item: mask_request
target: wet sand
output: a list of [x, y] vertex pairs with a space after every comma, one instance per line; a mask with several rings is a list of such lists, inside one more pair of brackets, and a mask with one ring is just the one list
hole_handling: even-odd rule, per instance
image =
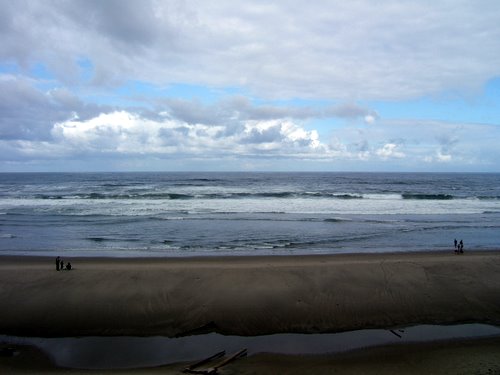
[[[130, 335], [135, 336], [158, 335], [172, 337], [214, 331], [229, 335], [257, 335], [288, 332], [306, 333], [337, 332], [368, 328], [390, 328], [422, 324], [447, 324], [473, 322], [500, 325], [500, 251], [488, 251], [456, 255], [452, 253], [410, 253], [313, 256], [141, 259], [120, 259], [80, 258], [69, 259], [76, 269], [69, 271], [55, 272], [54, 259], [25, 257], [0, 257], [0, 334], [49, 337]], [[332, 356], [287, 357], [283, 365], [304, 359], [304, 367], [308, 362], [329, 364]], [[266, 362], [266, 355], [248, 357], [240, 363]], [[241, 367], [242, 374], [252, 372]], [[492, 345], [498, 349], [498, 340]]]
[[[463, 340], [387, 346], [368, 348], [345, 353], [326, 355], [283, 355], [262, 353], [239, 359], [222, 368], [220, 374], [257, 374], [261, 375], [288, 374], [304, 375], [309, 374], [362, 374], [366, 375], [405, 374], [447, 374], [500, 374], [500, 337], [471, 340]], [[11, 374], [101, 374], [179, 374], [189, 364], [181, 363], [151, 368], [116, 370], [85, 370], [58, 368], [40, 351], [32, 347], [16, 347], [17, 353], [14, 357], [0, 357], [0, 373]]]

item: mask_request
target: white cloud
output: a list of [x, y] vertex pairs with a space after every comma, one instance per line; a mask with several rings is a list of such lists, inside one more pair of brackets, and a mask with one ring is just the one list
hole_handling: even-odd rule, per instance
[[227, 132], [226, 127], [221, 125], [191, 124], [172, 119], [154, 120], [143, 118], [138, 115], [124, 111], [118, 111], [101, 115], [85, 121], [74, 119], [57, 123], [54, 127], [52, 133], [56, 142], [65, 146], [73, 152], [100, 153], [113, 153], [129, 155], [138, 154], [166, 154], [197, 155], [201, 154], [212, 155], [253, 155], [257, 152], [269, 152], [273, 155], [293, 157], [299, 154], [309, 153], [313, 154], [321, 145], [317, 131], [306, 131], [298, 125], [289, 121], [248, 121], [243, 124], [240, 132], [235, 133]]
[[379, 159], [383, 169], [396, 167], [405, 170], [452, 170], [456, 171], [469, 170], [475, 166], [478, 170], [498, 170], [496, 160], [500, 157], [500, 153], [497, 143], [500, 138], [500, 127], [496, 125], [425, 120], [386, 120], [382, 118], [374, 124], [343, 127], [332, 132], [332, 140], [329, 144], [330, 149], [343, 149], [342, 155], [337, 156], [342, 160], [357, 160], [366, 162], [357, 165], [375, 165]]
[[393, 158], [404, 158], [405, 154], [402, 152], [398, 150], [398, 145], [397, 145], [393, 143], [388, 143], [383, 146], [383, 147], [378, 149], [375, 151], [376, 155], [377, 155], [384, 159]]
[[161, 164], [152, 164], [151, 158], [176, 160], [176, 164], [168, 164], [174, 167], [185, 166], [198, 169], [210, 164], [210, 169], [235, 168], [239, 165], [256, 166], [273, 170], [278, 164], [282, 168], [305, 168], [322, 169], [332, 165], [334, 169], [377, 170], [462, 170], [469, 167], [481, 170], [497, 170], [497, 161], [500, 157], [497, 142], [500, 137], [500, 127], [489, 125], [427, 121], [380, 120], [370, 125], [361, 124], [332, 129], [332, 136], [328, 141], [322, 139], [318, 131], [288, 118], [268, 120], [252, 120], [238, 119], [233, 122], [217, 124], [191, 123], [174, 118], [168, 112], [156, 117], [122, 110], [105, 113], [82, 119], [75, 117], [57, 123], [52, 127], [50, 140], [0, 140], [0, 157], [4, 166], [12, 162], [41, 163], [46, 159], [51, 166], [55, 160], [65, 160], [67, 165], [72, 160], [90, 170], [113, 162], [117, 166], [133, 165], [140, 170], [140, 165], [147, 169], [154, 165], [161, 169]]
[[440, 162], [450, 162], [452, 160], [452, 156], [447, 154], [443, 154], [440, 152], [438, 152], [437, 156], [437, 160]]
[[376, 117], [372, 115], [366, 115], [364, 118], [365, 123], [369, 124], [373, 124], [376, 120]]
[[436, 151], [435, 155], [429, 156], [425, 156], [423, 159], [424, 162], [429, 163], [448, 163], [452, 161], [452, 155], [446, 154], [442, 154], [441, 151]]

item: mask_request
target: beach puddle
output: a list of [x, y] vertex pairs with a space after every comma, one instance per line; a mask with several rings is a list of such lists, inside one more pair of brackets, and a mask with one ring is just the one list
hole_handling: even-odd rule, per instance
[[62, 367], [86, 369], [109, 369], [151, 367], [172, 363], [203, 359], [223, 350], [230, 354], [246, 347], [249, 355], [264, 352], [286, 354], [321, 354], [341, 352], [368, 347], [399, 343], [424, 342], [465, 338], [476, 338], [500, 335], [500, 327], [482, 324], [465, 324], [449, 326], [423, 325], [391, 330], [374, 329], [328, 334], [279, 334], [247, 337], [239, 336], [226, 336], [214, 333], [176, 338], [156, 337], [104, 337], [32, 338], [8, 336], [0, 336], [0, 343], [15, 345], [30, 345], [38, 347], [52, 358], [56, 365]]

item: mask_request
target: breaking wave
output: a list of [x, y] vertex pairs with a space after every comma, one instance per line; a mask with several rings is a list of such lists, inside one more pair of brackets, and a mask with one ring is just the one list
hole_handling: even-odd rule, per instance
[[155, 193], [125, 193], [115, 194], [95, 192], [89, 193], [82, 193], [62, 195], [54, 194], [38, 194], [34, 196], [35, 199], [50, 200], [75, 199], [90, 200], [138, 200], [142, 199], [147, 200], [167, 200], [210, 199], [234, 199], [257, 198], [324, 198], [348, 200], [351, 199], [363, 199], [362, 195], [356, 194], [321, 192], [293, 192], [283, 191], [281, 192], [241, 192], [219, 193], [211, 193], [189, 194], [167, 192]]
[[282, 191], [260, 192], [228, 192], [214, 193], [210, 192], [190, 193], [162, 192], [132, 192], [114, 193], [101, 192], [79, 193], [55, 194], [37, 194], [33, 196], [24, 196], [19, 198], [50, 200], [62, 200], [69, 199], [92, 200], [183, 200], [206, 199], [250, 199], [271, 198], [282, 199], [313, 198], [346, 200], [369, 199], [374, 199], [393, 196], [405, 200], [442, 200], [465, 199], [476, 199], [482, 201], [496, 201], [500, 200], [500, 196], [493, 195], [491, 196], [484, 195], [474, 196], [456, 196], [444, 193], [433, 194], [427, 193], [414, 193], [408, 192], [399, 194], [392, 192], [388, 192], [384, 194], [339, 193], [331, 192], [318, 192], [310, 191], [304, 192]]

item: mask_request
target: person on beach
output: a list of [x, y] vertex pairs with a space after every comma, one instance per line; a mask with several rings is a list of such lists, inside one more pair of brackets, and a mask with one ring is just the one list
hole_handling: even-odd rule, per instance
[[458, 244], [456, 237], [454, 240], [454, 246], [455, 250], [457, 250], [457, 246]]
[[60, 262], [60, 270], [64, 270], [64, 263], [61, 259]]
[[459, 251], [460, 249], [460, 253], [463, 253], [463, 246], [464, 248], [463, 240], [460, 240], [459, 247], [460, 247]]
[[56, 262], [55, 260], [56, 264], [56, 271], [59, 271], [60, 269], [60, 257], [58, 257], [60, 256], [56, 257]]
[[70, 262], [68, 262], [66, 266], [66, 270], [71, 270], [72, 268], [72, 266]]

